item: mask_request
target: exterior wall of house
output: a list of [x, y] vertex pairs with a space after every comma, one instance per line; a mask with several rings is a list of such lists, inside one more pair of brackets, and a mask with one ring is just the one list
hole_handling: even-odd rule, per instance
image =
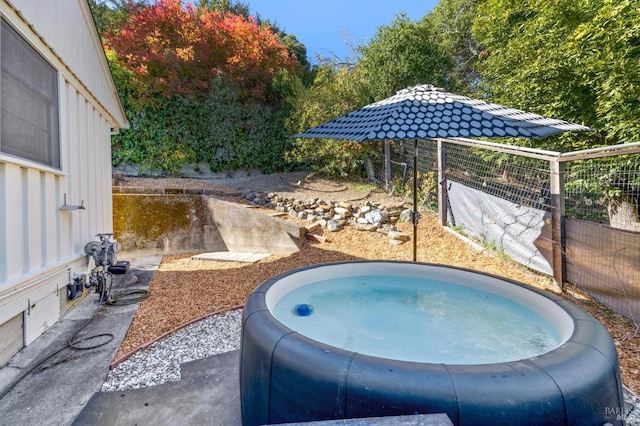
[[[111, 132], [126, 125], [125, 118], [86, 0], [0, 0], [0, 15], [43, 57], [57, 70], [60, 149], [60, 170], [0, 153], [0, 330], [2, 335], [14, 338], [0, 340], [0, 366], [24, 345], [28, 345], [54, 323], [74, 302], [67, 302], [66, 288], [75, 274], [87, 272], [91, 265], [83, 250], [86, 243], [95, 239], [95, 234], [112, 232], [111, 165]], [[67, 205], [83, 205], [86, 209], [62, 210], [66, 198]], [[15, 336], [22, 334], [21, 342]]]

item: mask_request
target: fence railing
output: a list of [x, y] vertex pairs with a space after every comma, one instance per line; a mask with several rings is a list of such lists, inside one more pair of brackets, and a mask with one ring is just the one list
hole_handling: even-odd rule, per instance
[[417, 148], [417, 195], [421, 204], [438, 210], [441, 224], [453, 227], [463, 233], [493, 247], [528, 267], [552, 276], [558, 287], [564, 290], [567, 283], [583, 289], [602, 302], [634, 320], [640, 320], [640, 221], [639, 217], [640, 183], [640, 142], [564, 153], [465, 139], [440, 139], [435, 141], [427, 140], [394, 142], [385, 145], [385, 179], [389, 187], [407, 190], [411, 188], [413, 157]]

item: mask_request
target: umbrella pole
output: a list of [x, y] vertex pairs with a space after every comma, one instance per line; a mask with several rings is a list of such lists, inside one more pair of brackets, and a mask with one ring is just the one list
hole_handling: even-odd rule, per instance
[[418, 212], [417, 179], [418, 175], [417, 170], [417, 160], [418, 154], [417, 149], [417, 139], [414, 139], [413, 166], [413, 210], [412, 214], [413, 228], [413, 261], [415, 262], [417, 259], [417, 238], [418, 216]]

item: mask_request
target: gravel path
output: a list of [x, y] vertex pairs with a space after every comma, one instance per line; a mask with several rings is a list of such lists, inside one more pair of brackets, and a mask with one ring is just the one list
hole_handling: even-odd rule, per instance
[[239, 349], [242, 311], [241, 309], [218, 315], [213, 315], [183, 328], [175, 333], [157, 341], [148, 347], [139, 351], [110, 371], [101, 391], [116, 391], [132, 389], [156, 385], [181, 379], [181, 373], [180, 364], [213, 355]]

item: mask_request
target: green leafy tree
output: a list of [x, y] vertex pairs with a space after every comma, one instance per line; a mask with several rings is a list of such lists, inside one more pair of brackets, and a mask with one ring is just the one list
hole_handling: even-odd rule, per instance
[[[640, 10], [636, 0], [556, 0], [552, 2], [497, 0], [487, 0], [477, 6], [479, 13], [474, 28], [474, 33], [485, 48], [480, 68], [484, 88], [492, 99], [523, 109], [588, 125], [598, 131], [588, 133], [568, 134], [532, 142], [533, 146], [564, 151], [636, 141], [640, 140]], [[640, 166], [635, 158], [613, 158], [597, 161], [597, 169], [592, 169], [594, 162], [576, 163], [567, 177], [567, 188], [583, 191], [597, 191], [602, 194], [612, 213], [620, 203], [630, 203], [638, 212], [638, 182], [629, 178], [620, 170], [633, 171]], [[588, 181], [581, 176], [596, 176]], [[635, 223], [635, 216], [628, 223]], [[583, 173], [586, 168], [591, 173]]]
[[398, 90], [417, 84], [432, 84], [436, 86], [446, 86], [449, 73], [452, 68], [452, 62], [450, 57], [437, 40], [435, 28], [428, 19], [413, 23], [405, 14], [400, 14], [393, 21], [391, 25], [379, 27], [370, 44], [358, 47], [361, 57], [357, 64], [360, 75], [368, 82], [370, 93], [375, 100], [379, 100], [394, 94]]
[[100, 35], [113, 31], [119, 27], [127, 18], [130, 10], [131, 2], [130, 0], [88, 0], [88, 3], [93, 15], [95, 24]]
[[484, 89], [492, 100], [545, 115], [585, 124], [598, 129], [597, 133], [578, 135], [569, 134], [541, 141], [536, 145], [554, 149], [578, 149], [595, 145], [611, 144], [640, 139], [639, 107], [640, 43], [640, 13], [635, 0], [556, 0], [552, 2], [497, 0], [486, 0], [478, 5], [478, 16], [474, 25], [474, 34], [484, 47], [479, 65]]
[[[346, 114], [367, 104], [371, 98], [368, 85], [361, 75], [344, 67], [337, 70], [330, 66], [320, 66], [316, 71], [316, 76], [312, 85], [307, 88], [301, 83], [295, 86], [287, 99], [291, 107], [291, 112], [287, 121], [289, 130], [293, 134], [300, 132]], [[328, 139], [300, 139], [294, 140], [292, 148], [286, 156], [291, 161], [325, 175], [338, 177], [351, 176], [362, 176], [365, 170], [364, 165], [367, 158], [377, 155], [376, 144], [361, 144], [357, 142]]]
[[295, 56], [299, 63], [303, 68], [305, 73], [308, 73], [310, 69], [310, 64], [307, 57], [307, 51], [306, 46], [297, 39], [295, 35], [286, 33], [282, 30], [274, 23], [272, 23], [268, 20], [262, 21], [258, 16], [257, 21], [261, 26], [269, 28], [273, 33], [277, 35], [280, 41], [287, 49], [291, 55]]
[[568, 47], [572, 61], [577, 64], [577, 73], [586, 86], [590, 87], [594, 94], [589, 98], [595, 98], [595, 120], [592, 125], [600, 129], [607, 143], [616, 143], [640, 141], [640, 65], [640, 8], [637, 1], [604, 0], [601, 5], [589, 13], [590, 18], [578, 26], [568, 42]]
[[473, 24], [477, 15], [477, 6], [478, 0], [441, 0], [431, 12], [423, 18], [424, 25], [434, 29], [434, 40], [449, 57], [452, 65], [449, 69], [445, 84], [449, 90], [459, 93], [472, 93], [480, 78], [477, 69], [477, 62], [480, 51], [478, 44], [472, 33]]
[[199, 0], [194, 2], [199, 9], [205, 9], [211, 11], [226, 12], [230, 12], [236, 15], [244, 16], [245, 18], [249, 18], [249, 5], [245, 3], [239, 2], [234, 2], [230, 0]]
[[[309, 88], [301, 87], [290, 101], [292, 112], [288, 121], [290, 130], [294, 133], [302, 131], [360, 108], [367, 104], [385, 98], [406, 87], [418, 84], [430, 83], [439, 86], [451, 86], [458, 77], [452, 77], [455, 62], [447, 52], [447, 46], [438, 35], [439, 28], [433, 19], [425, 19], [414, 23], [402, 13], [394, 19], [391, 25], [380, 27], [369, 44], [358, 47], [359, 61], [349, 66], [327, 60], [316, 68], [315, 80]], [[366, 160], [381, 156], [381, 144], [377, 142], [361, 144], [355, 142], [324, 139], [300, 139], [295, 141], [293, 149], [289, 152], [290, 158], [323, 173], [336, 176], [344, 175], [359, 176], [364, 175]], [[470, 23], [464, 22], [468, 35]]]

